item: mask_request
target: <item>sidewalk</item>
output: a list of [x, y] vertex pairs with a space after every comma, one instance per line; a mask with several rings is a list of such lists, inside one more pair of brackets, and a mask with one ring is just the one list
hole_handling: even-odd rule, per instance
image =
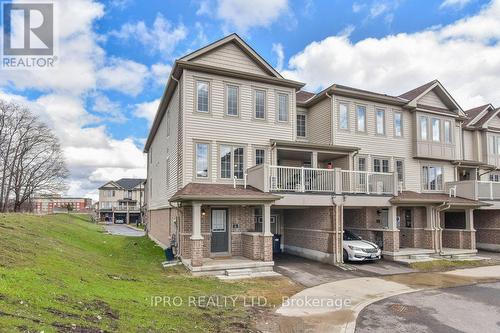
[[277, 314], [282, 316], [281, 321], [283, 327], [294, 327], [293, 332], [354, 332], [358, 315], [367, 305], [392, 296], [425, 290], [450, 287], [469, 285], [481, 282], [487, 282], [500, 281], [500, 265], [456, 270], [447, 272], [413, 273], [379, 277], [356, 278], [333, 282], [306, 289], [285, 301], [281, 307], [277, 310]]

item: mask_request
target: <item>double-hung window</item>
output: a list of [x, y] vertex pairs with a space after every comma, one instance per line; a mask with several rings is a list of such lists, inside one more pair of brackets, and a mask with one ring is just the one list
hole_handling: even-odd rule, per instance
[[297, 136], [303, 138], [307, 137], [306, 136], [306, 115], [304, 114], [297, 114]]
[[373, 171], [376, 172], [381, 172], [388, 173], [389, 171], [389, 159], [375, 158], [373, 160]]
[[383, 109], [376, 109], [376, 134], [379, 135], [385, 135], [385, 110]]
[[402, 184], [403, 182], [404, 184], [404, 161], [399, 159], [395, 161], [395, 170], [397, 174], [398, 183]]
[[278, 121], [281, 122], [288, 122], [289, 116], [289, 106], [288, 95], [286, 94], [279, 93], [278, 96]]
[[359, 106], [356, 106], [357, 127], [357, 131], [360, 132], [366, 132], [366, 108], [367, 107], [358, 105]]
[[256, 149], [255, 152], [255, 165], [260, 165], [265, 163], [265, 150], [263, 149]]
[[197, 143], [196, 146], [196, 177], [201, 178], [208, 178], [209, 176], [209, 144], [207, 143]]
[[452, 134], [452, 130], [451, 121], [447, 120], [445, 120], [444, 123], [444, 139], [446, 144], [451, 144], [453, 141]]
[[443, 187], [443, 171], [442, 167], [438, 166], [422, 166], [422, 175], [423, 189], [429, 191], [442, 191]]
[[209, 83], [205, 81], [198, 81], [196, 82], [197, 104], [197, 108], [196, 108], [198, 112], [208, 113], [209, 111]]
[[239, 147], [226, 145], [222, 145], [220, 148], [220, 178], [225, 179], [233, 179], [234, 176], [238, 179], [244, 179], [244, 147]]
[[421, 116], [420, 119], [420, 139], [423, 141], [427, 141], [428, 139], [428, 118], [424, 116]]
[[400, 112], [395, 112], [394, 115], [394, 133], [395, 137], [402, 137], [403, 135], [403, 120], [402, 122], [403, 114]]
[[440, 132], [441, 126], [441, 122], [439, 119], [433, 118], [432, 119], [432, 141], [436, 142], [440, 142], [441, 140]]
[[339, 128], [344, 130], [348, 130], [349, 128], [349, 120], [348, 109], [348, 105], [344, 103], [340, 103], [339, 106]]
[[258, 119], [265, 119], [265, 108], [266, 92], [263, 90], [255, 90], [255, 99], [254, 103], [255, 107], [255, 118]]
[[238, 116], [239, 103], [238, 98], [239, 100], [239, 87], [237, 86], [231, 85], [227, 85], [226, 91], [227, 95], [227, 110], [226, 112], [228, 116]]

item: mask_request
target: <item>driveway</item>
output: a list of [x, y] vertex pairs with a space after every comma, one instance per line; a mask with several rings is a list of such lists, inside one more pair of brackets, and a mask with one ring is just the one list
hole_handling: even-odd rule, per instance
[[[356, 333], [375, 332], [383, 333], [392, 331], [413, 333], [428, 332], [500, 332], [500, 283], [486, 283], [481, 284], [436, 290], [430, 290], [401, 295], [389, 298], [370, 305], [363, 310], [358, 317], [356, 327]], [[473, 309], [473, 316], [470, 310]]]
[[414, 270], [396, 263], [380, 260], [375, 262], [355, 263], [349, 263], [343, 266], [347, 269], [345, 270], [332, 265], [322, 263], [292, 255], [286, 254], [281, 254], [274, 257], [275, 265], [274, 270], [279, 273], [306, 287], [311, 287], [330, 282], [347, 279], [355, 277], [369, 277], [374, 276], [399, 274], [415, 272]]
[[140, 237], [145, 235], [145, 232], [134, 229], [125, 225], [110, 224], [108, 225], [104, 225], [105, 230], [109, 233], [113, 235], [127, 236], [132, 237]]

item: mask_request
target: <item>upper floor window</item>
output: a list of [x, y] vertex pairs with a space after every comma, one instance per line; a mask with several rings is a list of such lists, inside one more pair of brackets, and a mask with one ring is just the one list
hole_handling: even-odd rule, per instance
[[394, 135], [397, 137], [402, 137], [403, 133], [403, 129], [402, 118], [403, 116], [401, 112], [395, 112], [394, 115]]
[[263, 149], [256, 149], [255, 152], [255, 163], [256, 165], [260, 165], [265, 163], [265, 150]]
[[489, 176], [489, 180], [493, 182], [499, 182], [500, 180], [500, 175], [498, 174], [490, 174]]
[[348, 109], [348, 105], [344, 103], [340, 103], [339, 106], [339, 125], [340, 129], [343, 129], [348, 130], [349, 128], [349, 122]]
[[209, 168], [209, 144], [207, 143], [197, 143], [196, 146], [196, 177], [201, 178], [208, 178], [209, 174], [208, 170]]
[[359, 106], [359, 104], [356, 108], [357, 124], [357, 131], [362, 132], [366, 132], [366, 107], [364, 106]]
[[255, 118], [260, 119], [265, 119], [265, 106], [266, 92], [262, 90], [255, 90]]
[[289, 106], [288, 95], [286, 94], [278, 94], [278, 121], [283, 122], [287, 122], [288, 120], [289, 114], [289, 110], [288, 112]]
[[237, 86], [231, 85], [227, 85], [227, 115], [232, 116], [238, 116], [238, 107], [239, 109], [238, 102], [239, 89]]
[[379, 135], [384, 135], [385, 133], [385, 110], [381, 109], [377, 109], [376, 112], [376, 133]]
[[446, 144], [451, 144], [453, 141], [452, 135], [453, 135], [451, 124], [452, 123], [448, 120], [445, 120], [444, 123], [444, 139]]
[[366, 160], [366, 158], [364, 157], [358, 157], [358, 163], [357, 170], [360, 171], [367, 171]]
[[297, 114], [297, 136], [302, 138], [306, 137], [306, 115], [304, 114]]
[[441, 140], [440, 134], [441, 122], [439, 119], [433, 118], [432, 119], [432, 141], [436, 142], [440, 142]]
[[422, 166], [422, 184], [424, 190], [433, 191], [442, 191], [443, 187], [443, 170], [441, 166]]
[[492, 154], [496, 154], [498, 153], [497, 144], [497, 137], [493, 136], [490, 136], [489, 139], [489, 153]]
[[395, 161], [395, 170], [397, 174], [398, 181], [400, 184], [404, 183], [404, 161], [399, 159]]
[[428, 140], [428, 118], [424, 116], [421, 116], [420, 119], [420, 139], [424, 141]]
[[127, 196], [128, 199], [132, 199], [132, 192], [133, 191], [129, 190], [128, 189]]
[[199, 112], [203, 112], [208, 113], [209, 111], [209, 83], [205, 81], [198, 81], [196, 82], [197, 104], [197, 111]]
[[232, 179], [234, 176], [238, 179], [243, 179], [244, 175], [244, 148], [232, 146], [222, 145], [220, 148], [220, 177], [224, 179]]
[[388, 159], [374, 158], [373, 161], [373, 171], [376, 172], [381, 172], [388, 173], [389, 171], [389, 161]]

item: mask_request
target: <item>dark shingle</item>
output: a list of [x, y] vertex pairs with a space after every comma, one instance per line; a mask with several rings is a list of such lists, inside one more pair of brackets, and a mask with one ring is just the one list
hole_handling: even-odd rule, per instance
[[420, 95], [424, 92], [430, 87], [437, 82], [437, 80], [433, 80], [433, 81], [427, 83], [423, 85], [404, 93], [398, 97], [411, 101]]
[[129, 190], [133, 189], [138, 185], [141, 183], [145, 182], [145, 179], [137, 179], [127, 178], [123, 178], [121, 179], [116, 181], [117, 184], [125, 189]]
[[301, 90], [296, 93], [296, 100], [298, 103], [305, 102], [315, 96], [317, 94]]

